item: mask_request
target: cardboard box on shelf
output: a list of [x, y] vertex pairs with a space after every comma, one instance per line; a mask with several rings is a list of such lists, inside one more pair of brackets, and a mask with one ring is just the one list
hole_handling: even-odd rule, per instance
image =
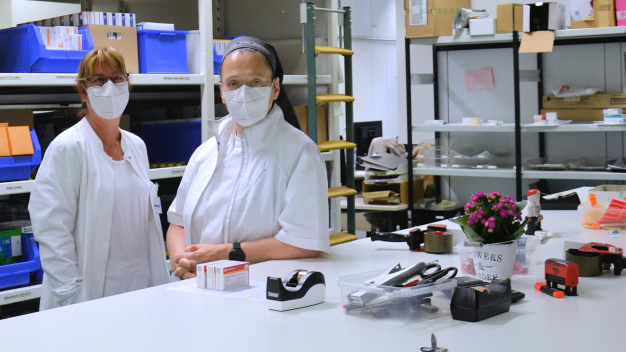
[[[326, 106], [322, 105], [317, 105], [317, 141], [320, 142], [328, 141], [328, 120]], [[294, 110], [297, 116], [301, 128], [304, 133], [308, 134], [308, 106], [295, 106]]]
[[96, 48], [100, 47], [111, 46], [121, 53], [124, 59], [128, 73], [139, 73], [137, 35], [137, 31], [136, 27], [111, 26], [105, 25], [88, 25], [89, 30]]
[[593, 0], [594, 8], [594, 16], [596, 27], [611, 27], [616, 25], [616, 19], [615, 0]]
[[32, 109], [13, 109], [9, 110], [0, 110], [0, 121], [4, 123], [8, 123], [8, 126], [27, 126], [31, 129], [34, 128], [34, 124], [33, 113]]
[[592, 28], [596, 28], [595, 20], [590, 20], [571, 21], [570, 29]]
[[470, 35], [494, 35], [496, 32], [496, 19], [492, 18], [485, 18], [481, 19], [470, 19], [469, 24]]
[[405, 15], [406, 37], [411, 38], [453, 36], [453, 21], [456, 14], [460, 8], [471, 8], [471, 0], [405, 0]]
[[497, 33], [511, 33], [514, 31], [522, 32], [523, 28], [523, 4], [507, 3], [505, 4], [497, 4], [497, 17], [496, 19]]
[[596, 94], [577, 97], [572, 97], [568, 98], [562, 97], [556, 97], [553, 95], [544, 95], [543, 100], [543, 109], [568, 109], [581, 108], [594, 109], [617, 108], [626, 108], [626, 93], [616, 93], [614, 94]]
[[556, 112], [559, 120], [587, 121], [603, 121], [604, 119], [603, 109], [572, 108], [568, 109], [542, 109], [540, 113], [543, 115], [550, 112]]
[[545, 2], [541, 3], [523, 5], [523, 31], [528, 32], [552, 30], [560, 30], [565, 29], [566, 17], [566, 5], [564, 4], [551, 2]]
[[[390, 191], [400, 194], [400, 204], [408, 204], [408, 187], [409, 185], [407, 180], [402, 182], [390, 183], [373, 183], [363, 182], [362, 189], [363, 193], [367, 192]], [[414, 194], [414, 201], [424, 198], [424, 179], [415, 179], [413, 184]], [[381, 202], [376, 204], [382, 204]]]

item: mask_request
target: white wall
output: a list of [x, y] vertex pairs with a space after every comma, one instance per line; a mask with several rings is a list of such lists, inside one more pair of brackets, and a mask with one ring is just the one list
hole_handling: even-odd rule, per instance
[[395, 0], [343, 0], [340, 5], [352, 7], [352, 31], [354, 56], [353, 57], [353, 86], [355, 99], [354, 108], [354, 122], [374, 121], [381, 120], [383, 125], [383, 136], [398, 137], [398, 121], [397, 116], [398, 106], [397, 99], [398, 95], [397, 86], [396, 33]]

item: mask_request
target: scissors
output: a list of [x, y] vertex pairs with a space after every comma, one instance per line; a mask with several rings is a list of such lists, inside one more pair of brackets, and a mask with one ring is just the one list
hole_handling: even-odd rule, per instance
[[459, 270], [455, 267], [450, 267], [442, 269], [440, 265], [436, 261], [427, 264], [424, 268], [418, 271], [416, 275], [401, 285], [403, 287], [408, 287], [416, 285], [423, 285], [433, 283], [447, 275], [448, 273], [453, 272], [448, 278], [454, 278]]

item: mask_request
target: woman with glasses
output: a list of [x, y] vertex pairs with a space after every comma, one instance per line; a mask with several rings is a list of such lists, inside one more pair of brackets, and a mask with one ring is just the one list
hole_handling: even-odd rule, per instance
[[167, 244], [174, 274], [182, 280], [195, 276], [195, 264], [225, 259], [245, 261], [253, 263], [276, 259], [311, 258], [329, 251], [329, 224], [327, 176], [323, 160], [316, 144], [301, 131], [293, 127], [295, 116], [281, 85], [283, 71], [273, 47], [256, 38], [240, 37], [233, 40], [226, 49], [220, 69], [220, 94], [230, 114], [211, 125], [215, 136], [202, 144], [190, 158], [175, 199], [168, 211], [169, 229], [167, 235]]
[[87, 111], [82, 120], [55, 138], [48, 148], [37, 174], [30, 197], [29, 208], [35, 239], [39, 242], [42, 266], [45, 272], [39, 309], [44, 310], [159, 285], [169, 281], [162, 232], [158, 215], [160, 211], [156, 186], [149, 179], [146, 146], [140, 138], [119, 128], [120, 119], [129, 99], [129, 83], [123, 56], [112, 47], [93, 49], [80, 62], [76, 88]]

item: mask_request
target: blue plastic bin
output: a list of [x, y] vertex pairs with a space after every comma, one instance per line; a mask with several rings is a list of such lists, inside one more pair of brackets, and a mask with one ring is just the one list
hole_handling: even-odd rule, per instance
[[139, 69], [139, 73], [154, 74], [188, 74], [187, 48], [186, 39], [187, 31], [171, 31], [149, 30], [137, 30]]
[[214, 46], [213, 48], [213, 55], [214, 73], [212, 74], [216, 75], [219, 74], [219, 69], [221, 65], [221, 60], [222, 62], [223, 55], [218, 55], [216, 50]]
[[32, 233], [22, 233], [22, 254], [24, 261], [14, 264], [0, 265], [0, 289], [2, 289], [29, 284], [31, 274], [41, 270], [41, 265], [39, 249]]
[[149, 161], [151, 163], [174, 163], [187, 162], [195, 150], [201, 143], [201, 121], [185, 121], [181, 122], [177, 121], [168, 122], [146, 123], [134, 126], [134, 133], [141, 137], [146, 144]]
[[6, 181], [26, 179], [30, 178], [31, 171], [42, 162], [41, 153], [41, 147], [34, 129], [30, 133], [35, 153], [31, 155], [10, 156], [6, 157], [0, 157], [0, 181]]
[[0, 72], [5, 73], [76, 73], [80, 62], [85, 55], [95, 47], [88, 28], [84, 27], [79, 28], [79, 32], [82, 36], [82, 46], [84, 50], [51, 50], [47, 49], [42, 39], [40, 31], [38, 27], [32, 24], [28, 24], [16, 27], [0, 30]]

